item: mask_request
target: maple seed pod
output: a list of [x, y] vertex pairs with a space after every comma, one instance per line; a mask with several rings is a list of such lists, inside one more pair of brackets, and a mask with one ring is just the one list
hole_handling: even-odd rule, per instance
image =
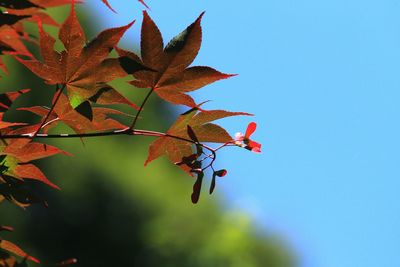
[[219, 177], [223, 177], [227, 174], [227, 170], [223, 169], [217, 171], [216, 170], [215, 175]]
[[193, 186], [193, 191], [191, 197], [192, 203], [195, 204], [198, 202], [200, 195], [201, 190], [202, 182], [204, 175], [204, 173], [203, 172], [199, 172], [198, 174], [197, 172], [197, 178], [195, 184]]
[[215, 188], [216, 182], [216, 176], [215, 172], [214, 172], [211, 183], [209, 191], [210, 196], [212, 194]]

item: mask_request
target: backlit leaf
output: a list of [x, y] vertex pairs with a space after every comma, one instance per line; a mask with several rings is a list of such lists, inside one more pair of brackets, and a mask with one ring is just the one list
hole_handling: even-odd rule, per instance
[[56, 189], [60, 189], [58, 186], [49, 181], [43, 173], [39, 168], [32, 164], [21, 164], [23, 165], [18, 165], [14, 168], [12, 173], [15, 177], [20, 178], [27, 179], [31, 179], [39, 181], [47, 185]]
[[146, 4], [144, 0], [138, 0], [140, 3], [148, 9], [150, 9], [150, 7]]
[[[111, 6], [107, 0], [102, 0], [103, 3], [111, 10], [115, 13], [117, 13]], [[140, 3], [148, 9], [150, 9], [148, 5], [143, 1], [145, 0], [138, 0]]]
[[102, 0], [103, 3], [111, 10], [115, 13], [117, 13], [111, 6], [108, 2], [107, 0]]
[[21, 248], [14, 244], [6, 240], [1, 240], [0, 238], [0, 249], [4, 250], [22, 258], [26, 258], [31, 261], [36, 263], [40, 263], [40, 261], [24, 252]]
[[0, 129], [3, 129], [14, 126], [18, 126], [25, 125], [25, 123], [12, 122], [8, 122], [3, 120], [4, 114], [11, 106], [12, 104], [18, 97], [27, 92], [31, 90], [29, 89], [24, 89], [22, 90], [0, 94]]
[[[0, 154], [10, 155], [14, 157], [21, 163], [25, 163], [30, 161], [39, 159], [59, 154], [71, 155], [70, 154], [53, 146], [41, 143], [30, 142], [30, 139], [21, 139], [12, 143], [3, 150]], [[27, 144], [21, 145], [16, 144], [16, 142], [22, 142], [21, 141]]]
[[46, 208], [48, 203], [42, 199], [28, 186], [27, 187], [24, 181], [17, 178], [5, 175], [2, 175], [3, 181], [0, 177], [0, 196], [1, 196], [9, 201], [22, 208], [26, 208], [32, 204], [38, 203], [43, 204]]
[[21, 16], [7, 13], [0, 11], [0, 27], [4, 25], [12, 25], [19, 21], [20, 20], [31, 17], [28, 15]]
[[[8, 16], [4, 16], [8, 24], [11, 25], [23, 20], [23, 21], [27, 21], [36, 22], [39, 18], [42, 23], [54, 26], [59, 26], [57, 22], [50, 16], [45, 12], [46, 7], [47, 8], [69, 4], [73, 2], [78, 3], [82, 1], [64, 0], [17, 0], [4, 0], [0, 2], [2, 2], [4, 7], [7, 7], [7, 12]], [[25, 31], [21, 28], [20, 32], [22, 33]], [[5, 20], [0, 19], [1, 23]], [[14, 22], [10, 23], [12, 20], [16, 20]], [[23, 25], [20, 24], [19, 27]]]
[[[186, 93], [192, 91], [219, 80], [231, 77], [232, 75], [222, 73], [210, 67], [188, 67], [193, 61], [197, 55], [200, 48], [202, 37], [202, 32], [200, 24], [204, 12], [189, 26], [177, 36], [175, 37], [164, 47], [163, 39], [158, 28], [147, 12], [144, 12], [141, 33], [141, 59], [133, 53], [122, 53], [118, 50], [120, 56], [124, 58], [125, 71], [133, 75], [135, 80], [130, 83], [136, 87], [145, 88], [151, 88], [160, 97], [165, 100], [174, 104], [181, 104], [193, 107], [197, 106], [194, 100]], [[129, 69], [142, 64], [151, 69], [151, 71], [144, 69], [135, 73], [130, 72]], [[130, 58], [129, 62], [126, 58]]]
[[126, 98], [115, 89], [112, 87], [108, 85], [104, 84], [105, 85], [99, 85], [98, 88], [97, 93], [88, 99], [92, 102], [103, 105], [121, 104], [125, 104], [130, 106], [135, 109], [138, 109], [138, 106]]
[[[87, 118], [76, 111], [71, 105], [68, 101], [67, 97], [62, 94], [53, 112], [49, 117], [49, 121], [54, 121], [44, 128], [53, 127], [59, 123], [59, 122], [63, 122], [67, 125], [77, 133], [84, 133], [109, 130], [122, 129], [128, 127], [124, 125], [108, 116], [109, 114], [122, 115], [128, 115], [118, 110], [108, 108], [96, 107], [92, 108], [93, 116], [92, 122]], [[48, 113], [49, 108], [38, 106], [33, 106], [35, 107], [20, 108], [17, 110], [23, 110], [31, 112], [40, 116], [43, 116]], [[17, 132], [21, 133], [20, 131]]]
[[[83, 31], [77, 19], [74, 6], [72, 4], [71, 13], [60, 28], [59, 37], [65, 48], [61, 53], [54, 51], [54, 39], [44, 31], [40, 23], [39, 28], [41, 51], [44, 63], [36, 59], [26, 60], [16, 56], [16, 59], [30, 69], [30, 70], [50, 84], [61, 84], [66, 86], [70, 102], [74, 108], [86, 101], [91, 97], [96, 94], [97, 84], [106, 83], [116, 78], [125, 76], [126, 74], [119, 65], [118, 59], [107, 59], [110, 52], [117, 44], [124, 33], [133, 23], [133, 22], [125, 26], [106, 30], [100, 33], [97, 37], [87, 44]], [[112, 67], [113, 71], [106, 70]]]
[[21, 39], [22, 39], [20, 35], [15, 29], [10, 26], [5, 25], [1, 27], [0, 28], [0, 54], [17, 54], [32, 57], [32, 55], [27, 49], [23, 43]]
[[24, 9], [34, 7], [40, 7], [35, 4], [27, 0], [17, 0], [19, 1], [13, 0], [0, 0], [0, 6], [13, 9]]
[[[189, 140], [193, 140], [188, 134], [187, 126], [189, 125], [199, 142], [208, 142], [223, 143], [232, 141], [232, 138], [221, 126], [211, 123], [212, 121], [226, 117], [241, 115], [251, 115], [251, 114], [240, 112], [232, 112], [221, 110], [199, 111], [197, 109], [193, 109], [189, 112], [187, 112], [180, 116], [167, 132], [167, 134]], [[187, 141], [180, 140], [172, 137], [165, 136], [157, 138], [149, 147], [149, 154], [145, 164], [146, 165], [156, 158], [164, 155], [168, 157], [172, 163], [181, 161], [183, 157], [193, 154], [194, 152], [192, 148], [193, 144]], [[190, 170], [185, 166], [179, 166], [184, 170], [188, 172]]]

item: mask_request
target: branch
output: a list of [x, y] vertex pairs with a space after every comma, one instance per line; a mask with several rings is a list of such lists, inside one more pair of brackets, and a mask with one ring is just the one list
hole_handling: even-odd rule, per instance
[[78, 134], [63, 134], [65, 133], [57, 134], [41, 134], [39, 133], [35, 135], [32, 133], [20, 134], [0, 135], [0, 138], [5, 139], [21, 139], [21, 138], [25, 139], [42, 138], [42, 139], [49, 138], [55, 139], [59, 138], [63, 139], [64, 138], [74, 138], [97, 137], [105, 136], [122, 135], [138, 135], [151, 136], [160, 137], [166, 135], [163, 133], [153, 131], [141, 130], [132, 130], [131, 131], [129, 127], [119, 130], [112, 131], [106, 132], [84, 133]]
[[222, 147], [215, 149], [207, 145], [193, 141], [193, 140], [165, 133], [155, 131], [134, 129], [133, 131], [128, 127], [123, 129], [106, 132], [85, 133], [71, 134], [67, 134], [63, 133], [59, 134], [30, 133], [22, 134], [12, 134], [0, 135], [0, 140], [11, 139], [35, 139], [33, 138], [42, 139], [54, 139], [77, 138], [102, 137], [105, 136], [128, 135], [146, 136], [153, 137], [168, 137], [191, 143], [202, 147], [210, 151], [211, 155], [207, 157], [212, 159], [210, 164], [203, 169], [205, 169], [211, 166], [216, 159], [216, 151]]
[[[43, 139], [50, 138], [54, 139], [61, 138], [59, 139], [68, 138], [75, 138], [98, 137], [104, 136], [123, 135], [137, 135], [155, 137], [168, 137], [188, 142], [195, 144], [198, 144], [192, 140], [177, 136], [172, 135], [165, 133], [155, 131], [134, 129], [132, 131], [129, 127], [122, 129], [113, 131], [105, 132], [86, 133], [76, 134], [63, 134], [65, 133], [57, 134], [42, 134], [38, 133], [36, 136], [32, 133], [20, 134], [12, 134], [0, 135], [0, 139], [28, 139], [39, 138]], [[208, 146], [203, 144], [199, 144], [203, 147], [210, 150], [215, 150]]]

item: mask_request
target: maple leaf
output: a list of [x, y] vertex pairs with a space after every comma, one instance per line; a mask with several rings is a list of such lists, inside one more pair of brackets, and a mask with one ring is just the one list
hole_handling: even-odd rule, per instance
[[150, 10], [150, 7], [146, 4], [144, 0], [138, 0], [138, 2], [139, 2], [145, 7]]
[[115, 13], [117, 13], [111, 6], [108, 2], [107, 0], [102, 0], [102, 1], [109, 9]]
[[82, 1], [76, 0], [22, 0], [17, 0], [19, 1], [11, 0], [1, 0], [0, 2], [0, 6], [8, 9], [7, 10], [7, 11], [14, 10], [25, 10], [21, 12], [23, 12], [34, 9], [42, 9], [59, 6], [75, 3], [82, 3]]
[[[51, 128], [56, 126], [60, 122], [64, 123], [77, 133], [84, 133], [96, 131], [102, 131], [116, 129], [123, 129], [128, 127], [109, 117], [108, 114], [123, 115], [128, 115], [120, 111], [114, 109], [99, 107], [95, 107], [91, 110], [93, 116], [91, 120], [81, 114], [71, 106], [66, 96], [62, 94], [57, 104], [48, 119], [49, 123], [45, 125], [44, 130], [47, 131]], [[43, 117], [49, 112], [49, 108], [40, 106], [35, 106], [31, 107], [17, 108], [20, 110], [28, 111]], [[13, 134], [30, 133], [34, 132], [40, 124], [18, 129], [12, 132]]]
[[75, 3], [82, 3], [82, 1], [74, 0], [29, 0], [33, 3], [41, 7], [45, 7], [46, 8], [60, 6]]
[[[43, 204], [47, 208], [47, 202], [40, 198], [37, 194], [33, 192], [31, 188], [23, 181], [4, 174], [0, 176], [0, 200], [6, 199], [16, 205], [22, 208], [26, 208], [32, 204], [37, 203]], [[2, 165], [3, 172], [6, 168]]]
[[[0, 26], [0, 55], [5, 54], [15, 54], [24, 55], [30, 57], [32, 57], [31, 53], [27, 50], [25, 46], [21, 40], [22, 38], [18, 32], [15, 29], [8, 25], [2, 25], [4, 26]], [[3, 73], [8, 73], [8, 70], [6, 66], [3, 62], [1, 58], [0, 59], [0, 68], [5, 72]], [[0, 16], [0, 22], [1, 20], [1, 14]]]
[[[222, 73], [212, 68], [203, 66], [188, 67], [194, 60], [200, 48], [202, 33], [200, 22], [204, 12], [189, 26], [181, 33], [170, 41], [164, 49], [163, 39], [157, 26], [144, 10], [141, 32], [141, 60], [136, 54], [120, 49], [116, 51], [125, 58], [121, 63], [122, 67], [129, 73], [133, 74], [135, 80], [130, 83], [138, 88], [151, 88], [158, 96], [167, 101], [176, 104], [181, 104], [193, 107], [197, 106], [194, 101], [187, 93], [198, 89], [217, 80], [229, 78], [234, 75]], [[147, 70], [137, 71], [136, 66], [141, 66], [143, 65], [152, 70]], [[134, 73], [129, 70], [133, 69]]]
[[0, 27], [0, 54], [17, 54], [32, 57], [32, 54], [28, 51], [23, 43], [22, 43], [20, 34], [13, 28], [7, 25], [3, 25], [5, 26]]
[[[188, 140], [192, 140], [188, 133], [188, 124], [195, 134], [198, 142], [228, 143], [234, 139], [220, 126], [211, 122], [225, 117], [241, 115], [250, 115], [252, 114], [241, 112], [232, 112], [221, 110], [197, 111], [199, 109], [195, 108], [181, 115], [174, 124], [170, 127], [166, 133], [168, 135], [158, 138], [152, 142], [149, 148], [149, 154], [145, 164], [146, 165], [155, 159], [161, 156], [166, 155], [172, 163], [181, 162], [183, 158], [193, 154], [193, 143], [175, 138], [173, 137], [178, 137]], [[191, 170], [185, 165], [178, 165], [186, 172]]]
[[12, 25], [19, 21], [20, 20], [30, 17], [31, 16], [25, 15], [17, 15], [11, 14], [1, 11], [0, 12], [0, 26], [7, 25]]
[[109, 85], [105, 84], [98, 84], [97, 93], [88, 99], [92, 102], [103, 105], [122, 104], [128, 105], [129, 106], [135, 109], [139, 109], [137, 105], [133, 103], [122, 95], [115, 89]]
[[[8, 70], [6, 65], [3, 61], [1, 57], [0, 58], [0, 71], [1, 69], [4, 73], [8, 73]], [[1, 80], [1, 76], [0, 78]]]
[[25, 125], [25, 123], [8, 122], [3, 120], [4, 113], [9, 109], [13, 102], [15, 100], [21, 95], [30, 91], [30, 89], [25, 89], [14, 92], [9, 92], [1, 94], [0, 95], [0, 129], [4, 129], [12, 126]]
[[41, 143], [32, 142], [28, 139], [21, 139], [11, 143], [7, 146], [4, 149], [0, 154], [1, 155], [5, 155], [12, 156], [17, 159], [19, 163], [26, 163], [35, 160], [47, 157], [58, 154], [63, 154], [70, 155], [68, 153], [53, 146]]
[[21, 123], [11, 122], [3, 121], [3, 118], [4, 114], [2, 113], [0, 113], [0, 130], [3, 129], [8, 128], [12, 126], [26, 125], [24, 124], [26, 123]]
[[86, 45], [86, 39], [80, 24], [76, 16], [75, 9], [73, 3], [70, 15], [62, 25], [59, 32], [59, 38], [64, 45], [65, 50], [60, 53], [54, 51], [54, 47], [55, 39], [43, 30], [42, 26], [39, 22], [40, 48], [43, 62], [35, 59], [27, 60], [16, 57], [16, 59], [49, 84], [61, 84], [66, 87], [71, 104], [75, 108], [97, 93], [97, 84], [106, 83], [116, 78], [126, 76], [126, 74], [119, 65], [119, 59], [107, 58], [111, 49], [117, 44], [124, 33], [134, 22], [122, 27], [109, 29], [102, 32], [93, 40]]
[[[13, 254], [15, 255], [39, 264], [40, 262], [39, 260], [31, 256], [24, 251], [19, 247], [13, 243], [11, 242], [0, 238], [0, 249]], [[5, 266], [9, 266], [7, 262], [7, 265], [3, 265]]]
[[39, 6], [27, 0], [21, 0], [17, 1], [13, 0], [1, 0], [0, 2], [0, 6], [13, 9], [23, 9], [35, 7], [39, 8]]
[[7, 111], [15, 100], [22, 95], [30, 91], [30, 89], [24, 89], [20, 90], [11, 92], [8, 92], [0, 94], [0, 113], [1, 111], [3, 113]]
[[16, 261], [15, 257], [14, 257], [7, 253], [1, 253], [0, 256], [0, 266], [12, 267], [16, 267], [17, 262]]
[[[102, 1], [109, 9], [115, 13], [117, 13], [112, 7], [107, 0], [102, 0]], [[139, 2], [148, 9], [150, 9], [148, 5], [142, 0], [138, 0], [138, 2]]]
[[59, 6], [72, 3], [74, 2], [79, 3], [82, 1], [64, 0], [17, 0], [19, 1], [11, 0], [2, 0], [0, 3], [0, 7], [4, 7], [5, 11], [0, 11], [0, 26], [5, 25], [10, 25], [28, 40], [32, 40], [29, 36], [25, 31], [22, 22], [25, 21], [35, 22], [39, 20], [43, 23], [46, 24], [59, 27], [59, 25], [54, 19], [45, 12], [45, 8]]
[[[50, 16], [45, 12], [46, 8], [65, 5], [74, 2], [71, 0], [17, 0], [19, 1], [11, 0], [0, 0], [0, 6], [5, 7], [7, 12], [6, 17], [9, 21], [16, 20], [12, 24], [23, 19], [24, 21], [26, 20], [34, 22], [38, 19], [40, 19], [42, 23], [54, 26], [59, 26], [59, 24]], [[20, 32], [23, 33], [24, 31], [22, 25], [19, 25], [15, 28], [21, 28]], [[77, 2], [82, 2], [80, 1], [74, 1]]]
[[55, 147], [46, 144], [31, 142], [31, 139], [14, 139], [5, 144], [2, 145], [0, 154], [1, 156], [1, 160], [0, 164], [2, 168], [2, 172], [1, 175], [6, 175], [20, 179], [31, 179], [39, 181], [48, 185], [59, 190], [59, 187], [49, 181], [39, 168], [30, 162], [34, 160], [40, 159], [58, 154], [64, 154], [69, 155], [68, 153]]

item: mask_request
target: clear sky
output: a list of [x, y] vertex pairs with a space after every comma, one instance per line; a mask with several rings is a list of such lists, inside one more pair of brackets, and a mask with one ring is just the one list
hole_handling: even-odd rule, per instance
[[[259, 126], [253, 138], [263, 144], [263, 153], [259, 155], [236, 149], [223, 154], [223, 166], [228, 168], [230, 174], [218, 183], [217, 194], [227, 193], [226, 205], [231, 208], [240, 208], [249, 212], [267, 229], [272, 230], [285, 238], [296, 250], [304, 267], [400, 267], [400, 203], [399, 199], [400, 181], [400, 74], [400, 2], [396, 0], [259, 0], [255, 1], [213, 0], [148, 0], [151, 9], [150, 13], [168, 40], [193, 21], [203, 10], [207, 11], [202, 23], [204, 31], [203, 45], [195, 64], [211, 66], [228, 73], [239, 73], [237, 77], [207, 87], [195, 94], [196, 101], [213, 100], [207, 107], [250, 112], [257, 115], [253, 118], [232, 118], [221, 123], [232, 132], [244, 131], [248, 122], [255, 120]], [[135, 18], [141, 21], [141, 5], [134, 0], [109, 0], [120, 15], [116, 15], [102, 6], [100, 0], [89, 3], [101, 12], [98, 16], [104, 27], [121, 25]], [[125, 41], [138, 42], [139, 22], [130, 31]]]

